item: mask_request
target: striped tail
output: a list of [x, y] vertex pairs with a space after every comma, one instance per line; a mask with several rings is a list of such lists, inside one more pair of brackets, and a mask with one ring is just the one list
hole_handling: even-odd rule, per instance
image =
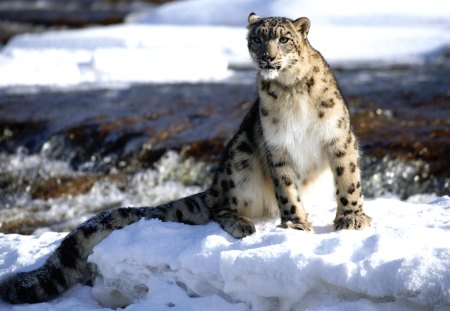
[[94, 247], [110, 234], [113, 230], [118, 230], [143, 218], [149, 219], [154, 218], [164, 221], [171, 221], [197, 225], [209, 223], [210, 217], [210, 212], [205, 200], [206, 193], [204, 192], [153, 208], [121, 208], [102, 212], [80, 225], [62, 240], [60, 245], [41, 268], [28, 272], [22, 272], [8, 277], [0, 282], [0, 297], [11, 304], [32, 303], [47, 301], [55, 298], [73, 286], [77, 283], [86, 283], [92, 281], [93, 271], [87, 261], [88, 256], [92, 253]]

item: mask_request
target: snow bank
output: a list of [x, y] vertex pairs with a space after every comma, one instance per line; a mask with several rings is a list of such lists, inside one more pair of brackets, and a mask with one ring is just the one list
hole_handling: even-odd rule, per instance
[[[443, 197], [429, 204], [412, 204], [390, 199], [379, 199], [366, 202], [366, 210], [373, 218], [373, 227], [363, 231], [332, 231], [331, 224], [334, 214], [331, 201], [328, 205], [309, 209], [315, 232], [314, 234], [276, 228], [277, 221], [273, 220], [259, 223], [257, 233], [241, 240], [235, 240], [213, 223], [203, 226], [191, 226], [173, 223], [162, 223], [156, 220], [142, 221], [114, 233], [95, 248], [90, 260], [98, 265], [100, 275], [93, 289], [79, 286], [58, 299], [49, 303], [18, 307], [14, 310], [92, 310], [101, 309], [92, 296], [104, 304], [115, 306], [123, 302], [132, 303], [125, 310], [233, 310], [431, 310], [450, 310], [450, 197]], [[41, 254], [51, 250], [62, 235], [49, 233], [36, 237], [0, 235], [1, 275], [16, 269], [24, 270], [34, 267], [45, 258]], [[0, 303], [0, 310], [13, 310], [10, 306]], [[41, 247], [39, 253], [29, 253], [37, 244]]]
[[[42, 34], [30, 34], [18, 36], [9, 43], [0, 55], [0, 86], [17, 85], [50, 85], [69, 86], [84, 83], [118, 83], [141, 82], [214, 81], [229, 77], [228, 62], [224, 55], [236, 53], [230, 47], [234, 46], [245, 51], [245, 30], [238, 29], [194, 27], [123, 25], [121, 26], [102, 27], [80, 30], [47, 32]], [[221, 40], [210, 40], [206, 48], [206, 40], [218, 35]], [[242, 44], [233, 44], [239, 40]]]
[[230, 76], [230, 66], [251, 66], [245, 42], [247, 16], [252, 10], [263, 16], [283, 15], [293, 18], [308, 16], [313, 21], [309, 40], [330, 62], [372, 62], [376, 63], [405, 62], [422, 62], [428, 55], [435, 54], [450, 43], [450, 2], [443, 0], [434, 0], [426, 2], [401, 0], [393, 2], [387, 0], [372, 2], [349, 0], [334, 2], [315, 1], [213, 0], [192, 0], [169, 3], [155, 9], [130, 16], [130, 24], [79, 30], [54, 31], [41, 34], [28, 34], [17, 36], [0, 52], [0, 87], [41, 85], [48, 86], [71, 87], [82, 84], [113, 85], [140, 82], [222, 81]]

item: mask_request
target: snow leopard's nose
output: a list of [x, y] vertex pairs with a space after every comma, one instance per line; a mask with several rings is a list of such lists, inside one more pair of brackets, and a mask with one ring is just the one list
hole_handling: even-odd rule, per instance
[[268, 53], [270, 52], [265, 52], [261, 55], [261, 59], [268, 64], [269, 64], [274, 61], [275, 57], [276, 56], [272, 56]]

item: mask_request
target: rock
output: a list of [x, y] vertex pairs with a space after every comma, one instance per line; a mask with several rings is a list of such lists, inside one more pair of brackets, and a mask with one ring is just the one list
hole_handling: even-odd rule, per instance
[[407, 107], [394, 108], [387, 110], [378, 109], [374, 110], [361, 110], [353, 115], [353, 123], [355, 130], [361, 141], [365, 154], [380, 158], [388, 154], [392, 157], [399, 157], [409, 160], [422, 160], [429, 165], [428, 177], [437, 176], [450, 177], [449, 162], [445, 155], [450, 153], [450, 144], [448, 143], [450, 136], [450, 95], [444, 94], [413, 108]]
[[68, 176], [55, 177], [41, 180], [38, 180], [33, 186], [31, 190], [31, 195], [32, 199], [45, 199], [45, 200], [57, 198], [67, 195], [77, 195], [85, 193], [89, 191], [93, 185], [100, 177], [92, 175], [85, 175], [76, 177]]

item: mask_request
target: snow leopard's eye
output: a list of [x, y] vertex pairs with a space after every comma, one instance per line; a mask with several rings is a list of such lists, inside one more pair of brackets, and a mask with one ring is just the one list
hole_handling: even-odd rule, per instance
[[289, 42], [290, 38], [286, 37], [281, 37], [279, 40], [280, 43], [284, 44], [288, 42]]
[[256, 44], [260, 44], [262, 42], [260, 37], [256, 36], [252, 36], [251, 39], [252, 42]]

